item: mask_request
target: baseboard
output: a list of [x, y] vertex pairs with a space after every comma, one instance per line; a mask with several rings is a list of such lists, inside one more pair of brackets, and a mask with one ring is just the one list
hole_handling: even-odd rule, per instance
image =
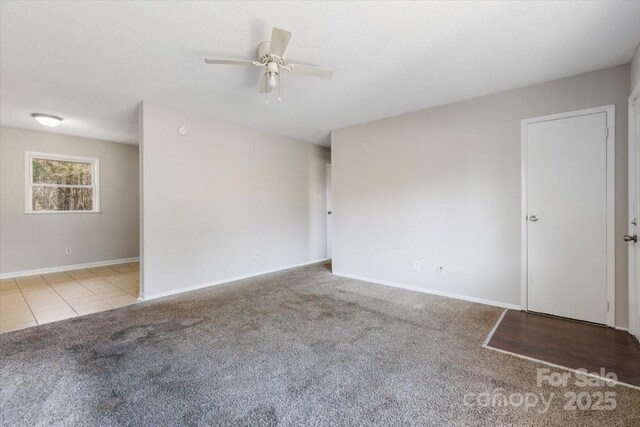
[[364, 281], [387, 286], [418, 292], [446, 297], [456, 299], [503, 308], [518, 310], [522, 309], [520, 305], [506, 303], [458, 294], [408, 285], [387, 281], [375, 279], [337, 272], [333, 272], [334, 275], [342, 277]]
[[120, 264], [139, 261], [139, 257], [132, 257], [130, 258], [118, 259], [78, 264], [68, 265], [56, 267], [49, 267], [45, 268], [4, 273], [0, 274], [0, 279], [5, 279], [28, 276], [45, 274], [91, 268]]
[[614, 326], [615, 329], [618, 330], [622, 331], [629, 332], [629, 328], [625, 327], [618, 326]]
[[180, 294], [201, 289], [218, 285], [224, 284], [268, 274], [286, 270], [320, 263], [328, 261], [330, 258], [323, 258], [299, 264], [296, 264], [258, 272], [245, 275], [228, 278], [217, 281], [205, 283], [176, 290], [169, 291], [151, 295], [145, 295], [141, 294], [138, 300], [141, 301], [147, 301], [159, 298]]

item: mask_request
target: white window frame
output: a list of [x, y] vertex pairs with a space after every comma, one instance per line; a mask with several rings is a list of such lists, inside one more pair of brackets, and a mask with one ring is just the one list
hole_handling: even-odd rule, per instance
[[[97, 158], [60, 154], [44, 153], [40, 152], [26, 151], [25, 154], [25, 213], [30, 214], [50, 214], [87, 213], [100, 213], [99, 160]], [[33, 159], [40, 159], [87, 163], [92, 164], [92, 185], [70, 185], [46, 184], [46, 186], [63, 187], [92, 188], [94, 192], [93, 197], [93, 210], [33, 210], [32, 206], [33, 192], [33, 186], [43, 184], [33, 184]]]

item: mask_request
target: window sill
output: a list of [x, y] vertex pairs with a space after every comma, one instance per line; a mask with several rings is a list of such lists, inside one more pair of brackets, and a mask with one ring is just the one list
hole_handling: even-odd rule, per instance
[[26, 211], [23, 213], [28, 214], [96, 214], [103, 213], [100, 211]]

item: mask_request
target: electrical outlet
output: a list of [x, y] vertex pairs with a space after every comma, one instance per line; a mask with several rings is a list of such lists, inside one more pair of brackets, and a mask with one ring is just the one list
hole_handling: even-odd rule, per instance
[[421, 262], [419, 261], [414, 261], [414, 268], [416, 271], [420, 271], [421, 269]]
[[437, 273], [443, 273], [443, 268], [442, 266], [438, 266], [436, 270]]
[[261, 254], [260, 251], [255, 251], [255, 258], [257, 259], [261, 258]]
[[71, 247], [67, 247], [66, 249], [65, 247], [65, 254], [69, 255], [72, 254], [72, 249]]

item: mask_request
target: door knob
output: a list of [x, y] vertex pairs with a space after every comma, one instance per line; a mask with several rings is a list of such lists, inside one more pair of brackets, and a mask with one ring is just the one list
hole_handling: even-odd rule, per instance
[[530, 217], [529, 215], [529, 220], [533, 222], [539, 221], [538, 220], [538, 219], [537, 215], [531, 215]]
[[637, 235], [629, 236], [631, 235], [625, 235], [624, 237], [624, 241], [627, 242], [632, 242], [630, 241], [637, 242], [638, 240], [638, 239]]

